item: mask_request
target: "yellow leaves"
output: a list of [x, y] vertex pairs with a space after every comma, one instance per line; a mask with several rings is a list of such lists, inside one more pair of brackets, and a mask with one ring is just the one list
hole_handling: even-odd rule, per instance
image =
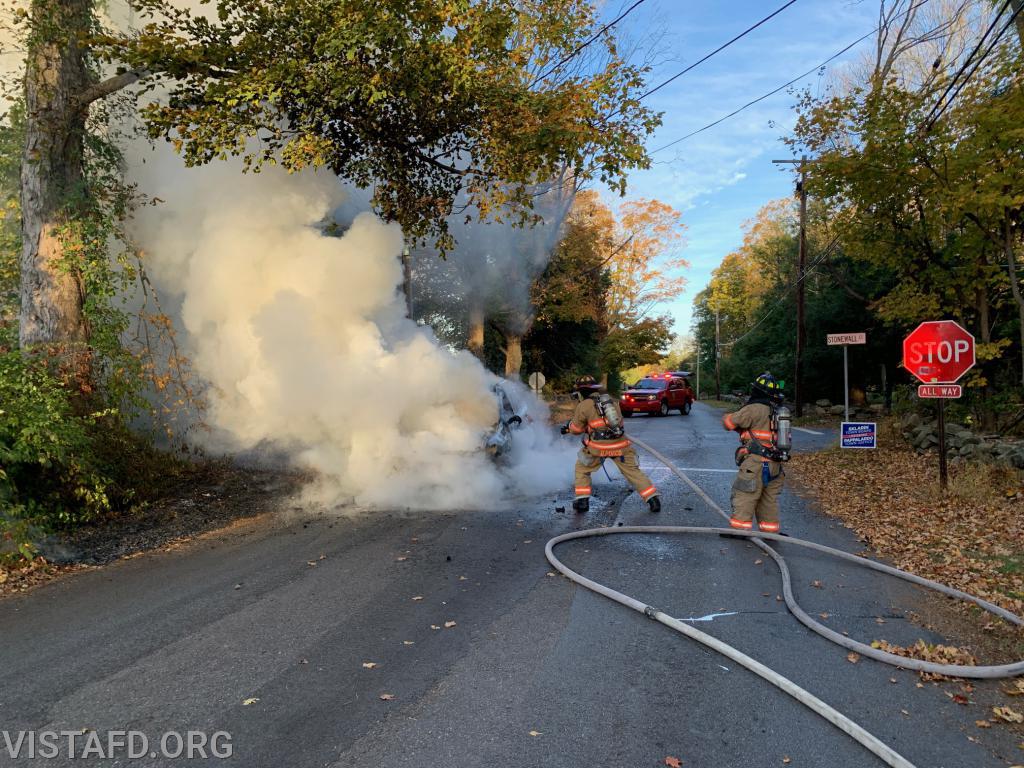
[[1013, 688], [1009, 689], [1003, 688], [1002, 693], [1009, 696], [1017, 696], [1024, 695], [1024, 678], [1015, 678]]
[[366, 669], [374, 669], [380, 665], [375, 662], [363, 662], [362, 667]]
[[1002, 707], [993, 707], [992, 712], [998, 720], [1009, 723], [1024, 723], [1024, 714], [1020, 713], [1008, 706]]
[[250, 706], [260, 701], [260, 698], [256, 697], [246, 698], [242, 703], [243, 706]]
[[850, 651], [846, 657], [848, 662], [854, 664], [858, 663], [861, 658], [861, 656], [855, 652]]
[[532, 737], [537, 737], [541, 735], [543, 735], [543, 733], [536, 730], [532, 730], [528, 732], [528, 735]]
[[669, 768], [681, 768], [683, 764], [681, 760], [674, 756], [666, 756], [663, 761], [663, 764]]

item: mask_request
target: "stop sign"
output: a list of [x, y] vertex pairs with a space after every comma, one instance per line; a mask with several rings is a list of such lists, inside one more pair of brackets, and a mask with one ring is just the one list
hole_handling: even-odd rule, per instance
[[922, 323], [903, 340], [903, 366], [922, 382], [930, 384], [936, 383], [949, 384], [958, 381], [975, 363], [975, 345], [973, 336], [954, 321], [928, 321]]

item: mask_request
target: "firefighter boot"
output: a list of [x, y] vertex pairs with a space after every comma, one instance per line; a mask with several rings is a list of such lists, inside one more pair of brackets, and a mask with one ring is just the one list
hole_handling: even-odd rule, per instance
[[661, 505], [659, 497], [656, 495], [651, 497], [648, 501], [649, 508], [651, 513], [659, 513], [661, 510]]
[[578, 514], [583, 514], [589, 512], [589, 498], [584, 497], [574, 499], [573, 506], [574, 512]]

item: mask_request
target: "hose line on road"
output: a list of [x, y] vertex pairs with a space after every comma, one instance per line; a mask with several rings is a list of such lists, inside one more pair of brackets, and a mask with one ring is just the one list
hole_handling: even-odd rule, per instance
[[[779, 566], [786, 606], [799, 621], [814, 632], [845, 648], [861, 655], [890, 665], [927, 673], [966, 678], [1007, 678], [1024, 674], [1024, 661], [1001, 665], [983, 666], [942, 664], [898, 656], [859, 642], [834, 631], [815, 620], [802, 609], [793, 596], [789, 569], [783, 557], [763, 540], [772, 539], [811, 549], [933, 590], [945, 595], [975, 604], [986, 611], [1018, 626], [1024, 626], [1024, 619], [990, 602], [948, 586], [866, 558], [809, 541], [775, 535], [729, 529], [728, 534], [749, 538]], [[729, 515], [684, 473], [677, 468], [669, 459], [642, 441], [632, 440], [665, 465], [699, 495], [710, 508], [728, 521]]]
[[[554, 554], [554, 548], [565, 541], [598, 536], [628, 534], [668, 534], [727, 535], [749, 539], [779, 566], [786, 606], [800, 622], [816, 633], [843, 647], [884, 663], [909, 669], [950, 676], [978, 678], [1003, 678], [1024, 674], [1024, 661], [1011, 664], [988, 666], [947, 665], [906, 658], [885, 652], [841, 635], [813, 620], [797, 603], [792, 593], [790, 572], [784, 558], [764, 540], [774, 540], [810, 549], [935, 590], [943, 594], [970, 602], [1018, 626], [1024, 625], [1024, 619], [989, 602], [947, 586], [871, 560], [813, 542], [774, 534], [719, 528], [684, 526], [631, 526], [574, 531], [552, 538], [545, 546], [546, 557], [553, 567], [575, 583], [639, 612], [718, 652], [778, 687], [846, 733], [893, 768], [914, 768], [913, 764], [847, 717], [793, 682], [729, 645], [642, 602], [587, 578], [567, 567]], [[688, 485], [714, 511], [726, 519], [729, 515], [669, 459], [642, 441], [632, 438], [633, 442], [651, 454]]]
[[717, 534], [726, 529], [705, 528], [684, 526], [632, 526], [582, 530], [564, 534], [549, 540], [544, 551], [551, 565], [574, 582], [643, 614], [716, 651], [771, 683], [824, 718], [850, 736], [893, 768], [916, 768], [912, 763], [853, 721], [820, 699], [783, 676], [724, 642], [654, 608], [624, 594], [585, 577], [564, 565], [553, 553], [554, 547], [563, 542], [575, 539], [616, 534]]

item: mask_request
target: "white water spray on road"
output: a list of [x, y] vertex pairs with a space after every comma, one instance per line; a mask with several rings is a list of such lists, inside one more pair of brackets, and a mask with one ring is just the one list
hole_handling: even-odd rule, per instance
[[[226, 453], [266, 448], [286, 452], [295, 466], [315, 471], [320, 479], [310, 493], [318, 502], [369, 507], [474, 508], [569, 486], [574, 446], [554, 440], [542, 404], [534, 400], [529, 411], [536, 421], [516, 433], [517, 448], [509, 464], [499, 469], [480, 450], [483, 437], [497, 419], [491, 384], [498, 380], [467, 352], [452, 353], [438, 344], [431, 331], [406, 319], [398, 257], [404, 245], [401, 230], [366, 212], [358, 214], [341, 237], [324, 234], [324, 225], [344, 202], [344, 190], [332, 174], [307, 172], [290, 175], [273, 167], [259, 174], [243, 174], [235, 161], [189, 170], [168, 150], [144, 151], [145, 163], [133, 163], [142, 190], [164, 202], [139, 211], [134, 233], [145, 252], [149, 274], [160, 291], [180, 302], [180, 321], [195, 370], [210, 386], [209, 434], [201, 438], [207, 448]], [[533, 397], [521, 387], [519, 399]]]

